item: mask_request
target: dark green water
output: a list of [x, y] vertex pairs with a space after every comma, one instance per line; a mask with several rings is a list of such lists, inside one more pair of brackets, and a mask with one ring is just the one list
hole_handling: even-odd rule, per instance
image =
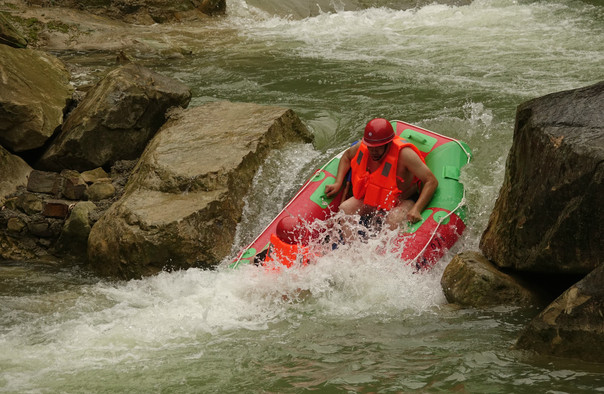
[[[293, 144], [272, 154], [255, 179], [233, 249], [234, 254], [271, 220], [304, 179], [327, 159], [357, 139], [367, 120], [377, 116], [400, 119], [467, 141], [474, 151], [474, 160], [462, 174], [470, 214], [466, 233], [454, 250], [429, 273], [417, 276], [390, 256], [376, 257], [371, 245], [336, 252], [313, 266], [276, 275], [255, 269], [177, 272], [131, 282], [106, 282], [81, 271], [44, 266], [4, 265], [0, 292], [0, 392], [299, 392], [309, 390], [330, 392], [604, 393], [604, 366], [540, 357], [511, 349], [521, 329], [538, 310], [501, 307], [488, 310], [457, 309], [447, 304], [438, 281], [452, 254], [477, 247], [502, 181], [518, 103], [549, 93], [588, 85], [604, 79], [604, 6], [594, 2], [564, 0], [542, 1], [485, 0], [444, 4], [426, 4], [408, 10], [405, 2], [381, 1], [322, 2], [322, 13], [309, 1], [229, 0], [229, 16], [200, 25], [156, 26], [141, 29], [141, 48], [132, 55], [152, 69], [184, 81], [193, 90], [192, 106], [215, 100], [247, 101], [293, 108], [317, 137], [315, 144]], [[77, 70], [76, 84], [93, 80], [110, 67], [115, 53], [58, 53]], [[162, 56], [174, 49], [185, 56]]]

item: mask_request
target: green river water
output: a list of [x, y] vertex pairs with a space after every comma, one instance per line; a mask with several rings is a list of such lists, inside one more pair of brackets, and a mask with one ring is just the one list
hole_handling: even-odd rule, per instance
[[[256, 268], [178, 271], [130, 282], [101, 280], [82, 268], [62, 268], [43, 264], [3, 263], [0, 287], [0, 393], [110, 393], [310, 392], [604, 393], [604, 366], [539, 356], [513, 349], [516, 338], [538, 308], [520, 309], [503, 306], [486, 310], [460, 309], [447, 304], [440, 286], [440, 276], [451, 257], [461, 250], [476, 250], [502, 182], [506, 157], [512, 141], [516, 105], [551, 92], [581, 87], [604, 79], [604, 5], [600, 1], [558, 0], [540, 1], [484, 0], [444, 3], [406, 1], [322, 1], [288, 0], [228, 0], [228, 16], [197, 24], [146, 27], [139, 38], [141, 49], [131, 55], [150, 68], [183, 81], [193, 90], [192, 106], [216, 100], [245, 101], [293, 108], [316, 136], [315, 144], [291, 144], [272, 153], [254, 180], [233, 248], [233, 255], [262, 229], [314, 170], [357, 138], [371, 117], [397, 118], [468, 142], [475, 156], [462, 175], [469, 210], [468, 227], [459, 243], [430, 273], [416, 274], [391, 256], [375, 256], [371, 244], [337, 251], [314, 266], [272, 275]], [[75, 84], [88, 84], [113, 65], [114, 53], [55, 53], [73, 68]], [[164, 56], [167, 47], [176, 48], [180, 56]]]

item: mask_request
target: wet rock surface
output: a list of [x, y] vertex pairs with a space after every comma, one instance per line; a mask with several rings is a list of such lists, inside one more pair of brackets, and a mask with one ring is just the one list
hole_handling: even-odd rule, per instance
[[72, 111], [62, 127], [62, 130], [35, 165], [39, 168], [56, 171], [65, 168], [82, 171], [90, 170], [99, 167], [109, 167], [119, 160], [132, 160], [139, 156], [149, 141], [165, 121], [166, 111], [174, 106], [187, 107], [191, 97], [191, 92], [185, 85], [173, 79], [165, 77], [139, 65], [129, 63], [112, 71], [91, 89], [79, 105]]
[[487, 227], [481, 239], [480, 246], [486, 257], [499, 266], [522, 271], [553, 273], [587, 274], [601, 263], [604, 252], [602, 240], [604, 216], [602, 206], [604, 167], [604, 81], [588, 87], [549, 95], [524, 103], [518, 107], [513, 144], [507, 160], [505, 179]]
[[165, 268], [180, 269], [199, 266], [211, 266], [217, 264], [228, 254], [243, 207], [243, 199], [255, 173], [270, 149], [282, 146], [285, 142], [298, 140], [311, 141], [310, 133], [293, 112], [284, 108], [242, 103], [217, 102], [179, 112], [170, 119], [149, 144], [133, 172], [123, 197], [109, 209], [93, 228], [90, 235], [88, 254], [93, 267], [104, 275], [133, 278], [156, 273]]

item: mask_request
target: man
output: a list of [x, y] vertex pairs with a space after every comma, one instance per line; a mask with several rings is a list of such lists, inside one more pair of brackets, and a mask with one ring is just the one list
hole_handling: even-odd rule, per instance
[[381, 211], [386, 212], [386, 223], [390, 229], [395, 229], [405, 220], [414, 223], [422, 220], [421, 213], [432, 197], [438, 185], [438, 181], [426, 165], [417, 148], [413, 145], [395, 138], [394, 130], [389, 120], [377, 118], [372, 120], [366, 125], [362, 141], [348, 149], [340, 160], [335, 183], [326, 187], [325, 192], [328, 197], [335, 196], [342, 188], [347, 172], [352, 168], [351, 175], [353, 196], [342, 202], [339, 209], [349, 215], [355, 214], [366, 215]]

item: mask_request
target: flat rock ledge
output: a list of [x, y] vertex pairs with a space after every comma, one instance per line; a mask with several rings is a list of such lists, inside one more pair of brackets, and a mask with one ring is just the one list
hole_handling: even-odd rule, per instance
[[174, 113], [147, 146], [132, 174], [121, 199], [114, 204], [92, 228], [88, 243], [88, 257], [93, 269], [105, 276], [129, 279], [155, 274], [165, 269], [186, 269], [192, 267], [210, 267], [218, 264], [228, 255], [243, 208], [243, 201], [254, 175], [270, 150], [281, 146], [288, 141], [312, 141], [311, 134], [293, 111], [284, 108], [243, 103], [216, 102]]

